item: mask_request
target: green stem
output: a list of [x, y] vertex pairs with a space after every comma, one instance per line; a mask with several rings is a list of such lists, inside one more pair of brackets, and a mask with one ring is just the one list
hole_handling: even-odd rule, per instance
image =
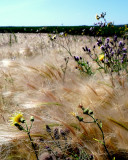
[[103, 131], [101, 127], [95, 118], [91, 115], [89, 115], [94, 121], [94, 123], [96, 123], [100, 130], [102, 134], [103, 141], [103, 145], [108, 155], [108, 158], [111, 160], [112, 159], [106, 146], [105, 142], [104, 135]]
[[35, 146], [33, 142], [33, 140], [30, 135], [30, 132], [27, 132], [29, 138], [33, 149], [36, 156], [36, 159], [39, 160], [38, 157], [37, 152]]

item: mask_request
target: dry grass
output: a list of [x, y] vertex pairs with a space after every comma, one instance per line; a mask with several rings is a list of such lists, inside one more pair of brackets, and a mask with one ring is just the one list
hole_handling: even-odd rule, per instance
[[[97, 73], [90, 77], [80, 74], [75, 68], [75, 63], [73, 59], [63, 47], [50, 41], [46, 34], [16, 34], [18, 43], [13, 40], [11, 46], [9, 46], [9, 34], [1, 34], [0, 47], [0, 93], [0, 119], [1, 127], [0, 131], [1, 157], [2, 160], [9, 159], [20, 159], [33, 160], [34, 158], [29, 141], [24, 142], [23, 140], [26, 135], [15, 128], [10, 126], [8, 120], [11, 115], [14, 111], [22, 111], [26, 119], [29, 120], [30, 115], [34, 115], [35, 121], [32, 130], [33, 137], [38, 137], [42, 136], [45, 137], [45, 124], [52, 124], [54, 127], [59, 125], [59, 128], [67, 128], [71, 131], [72, 143], [76, 143], [77, 142], [91, 152], [98, 160], [106, 159], [106, 154], [102, 145], [99, 143], [93, 140], [93, 138], [102, 139], [101, 134], [97, 127], [93, 124], [84, 124], [80, 122], [69, 113], [75, 112], [81, 116], [83, 116], [81, 111], [78, 106], [80, 104], [93, 110], [95, 117], [101, 120], [103, 124], [103, 130], [105, 134], [105, 140], [109, 151], [113, 154], [127, 158], [128, 150], [128, 115], [127, 117], [128, 109], [128, 90], [127, 75], [123, 75], [120, 77], [114, 75], [114, 85], [109, 75]], [[82, 50], [82, 47], [89, 44], [91, 48], [95, 42], [94, 38], [76, 36], [67, 36], [69, 37], [57, 39], [57, 43], [64, 45], [70, 50], [73, 56], [76, 55], [82, 56], [88, 59], [88, 58]], [[63, 81], [63, 73], [62, 69], [65, 65], [64, 58], [69, 57], [69, 61], [65, 77], [65, 81]], [[86, 116], [84, 116], [85, 121], [91, 120]], [[42, 150], [40, 150], [41, 155]]]

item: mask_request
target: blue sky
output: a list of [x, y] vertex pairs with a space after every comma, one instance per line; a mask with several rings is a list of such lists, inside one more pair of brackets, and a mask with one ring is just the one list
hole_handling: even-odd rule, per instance
[[0, 26], [42, 26], [63, 25], [93, 25], [96, 21], [95, 16], [96, 14], [100, 14], [102, 12], [106, 12], [107, 14], [106, 18], [109, 22], [111, 21], [115, 23], [113, 24], [128, 24], [128, 0], [0, 0]]

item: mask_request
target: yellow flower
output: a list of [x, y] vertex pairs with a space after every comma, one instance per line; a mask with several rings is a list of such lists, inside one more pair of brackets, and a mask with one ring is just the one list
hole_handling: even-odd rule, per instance
[[52, 36], [51, 40], [52, 38], [52, 40], [56, 39], [56, 35], [53, 35], [55, 36]]
[[76, 113], [74, 112], [69, 113], [74, 116], [75, 117], [76, 117]]
[[99, 59], [101, 62], [104, 58], [104, 55], [102, 54], [100, 56], [99, 54]]
[[100, 18], [96, 13], [96, 19], [99, 20]]
[[10, 121], [12, 126], [16, 125], [14, 124], [16, 123], [20, 124], [21, 122], [21, 118], [23, 118], [23, 113], [19, 112], [15, 112], [11, 118], [10, 116], [10, 120], [8, 121]]
[[64, 34], [66, 38], [67, 34], [67, 33]]

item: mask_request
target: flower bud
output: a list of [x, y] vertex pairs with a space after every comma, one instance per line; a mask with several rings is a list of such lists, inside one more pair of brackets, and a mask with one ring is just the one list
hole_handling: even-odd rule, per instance
[[89, 110], [89, 113], [90, 115], [94, 113], [93, 112], [92, 110]]
[[55, 128], [54, 131], [54, 137], [56, 140], [60, 139], [59, 132], [58, 133], [58, 128]]
[[21, 118], [20, 121], [21, 123], [25, 123], [25, 119], [23, 118]]
[[13, 124], [17, 127], [21, 125], [20, 124], [16, 122], [16, 123]]
[[20, 130], [24, 130], [24, 128], [18, 123], [13, 124]]
[[88, 108], [83, 110], [83, 114], [88, 114], [89, 110]]
[[80, 122], [83, 121], [83, 118], [79, 116], [76, 116], [76, 117]]
[[46, 126], [46, 131], [49, 133], [51, 133], [51, 129], [47, 124]]
[[34, 117], [32, 115], [30, 118], [31, 123], [32, 122], [34, 122]]

